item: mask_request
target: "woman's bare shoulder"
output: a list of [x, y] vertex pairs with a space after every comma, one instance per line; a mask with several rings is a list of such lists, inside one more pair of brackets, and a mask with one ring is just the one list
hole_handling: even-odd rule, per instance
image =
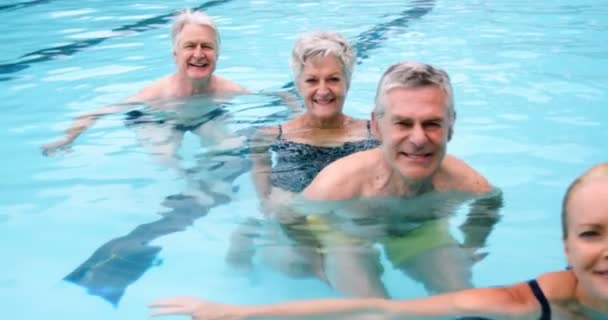
[[567, 300], [575, 298], [576, 288], [578, 281], [573, 272], [568, 270], [546, 273], [537, 278], [538, 283], [548, 300]]

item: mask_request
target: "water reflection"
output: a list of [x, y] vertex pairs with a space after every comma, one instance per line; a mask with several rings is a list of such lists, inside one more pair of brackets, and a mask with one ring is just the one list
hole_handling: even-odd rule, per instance
[[[88, 293], [98, 296], [115, 305], [119, 302], [127, 287], [138, 279], [151, 267], [158, 263], [157, 256], [162, 247], [150, 244], [153, 240], [166, 235], [184, 230], [196, 221], [209, 213], [212, 208], [229, 203], [240, 186], [233, 184], [236, 178], [250, 170], [249, 148], [246, 142], [249, 134], [255, 129], [255, 124], [239, 121], [240, 129], [231, 129], [228, 125], [234, 122], [234, 113], [241, 112], [234, 104], [225, 101], [203, 97], [197, 97], [193, 99], [165, 101], [159, 109], [159, 101], [153, 108], [142, 107], [126, 110], [126, 125], [135, 131], [141, 145], [160, 159], [162, 163], [179, 171], [188, 187], [180, 193], [168, 196], [162, 201], [162, 205], [172, 210], [163, 213], [161, 218], [153, 222], [137, 226], [128, 234], [113, 239], [100, 246], [87, 260], [66, 276], [64, 280], [77, 284], [87, 289]], [[199, 137], [204, 148], [204, 153], [199, 154], [193, 167], [187, 168], [183, 167], [177, 153], [184, 132], [191, 132]], [[280, 99], [274, 98], [260, 107], [266, 110], [282, 105]], [[268, 120], [283, 119], [290, 113], [280, 112], [269, 115]]]
[[[228, 263], [236, 267], [250, 269], [254, 267], [253, 261], [259, 260], [264, 266], [292, 277], [316, 277], [344, 295], [360, 297], [389, 297], [381, 278], [384, 269], [380, 257], [384, 254], [393, 267], [412, 279], [423, 284], [430, 293], [448, 292], [472, 287], [471, 270], [472, 265], [490, 253], [482, 251], [494, 226], [499, 220], [499, 210], [502, 206], [502, 192], [496, 190], [480, 198], [461, 193], [430, 193], [411, 199], [396, 198], [360, 199], [346, 201], [312, 202], [299, 198], [292, 204], [282, 208], [277, 220], [250, 220], [240, 225], [231, 237], [232, 243], [227, 255]], [[469, 208], [464, 222], [458, 228], [463, 235], [453, 234], [451, 226], [462, 206]]]

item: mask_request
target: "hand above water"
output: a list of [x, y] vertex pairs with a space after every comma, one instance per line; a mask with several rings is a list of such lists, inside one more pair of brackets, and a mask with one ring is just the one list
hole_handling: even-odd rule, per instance
[[240, 306], [234, 306], [205, 301], [190, 297], [174, 297], [156, 301], [148, 306], [156, 310], [150, 316], [183, 315], [191, 316], [193, 320], [242, 320], [247, 319], [246, 314], [246, 307]]

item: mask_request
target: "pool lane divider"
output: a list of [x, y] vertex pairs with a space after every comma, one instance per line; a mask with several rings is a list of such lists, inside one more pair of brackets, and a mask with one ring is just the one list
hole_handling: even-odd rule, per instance
[[[145, 19], [132, 24], [125, 25], [111, 30], [114, 35], [93, 38], [74, 42], [64, 45], [42, 49], [25, 54], [18, 58], [16, 62], [4, 64], [0, 64], [0, 75], [6, 75], [15, 73], [29, 68], [33, 64], [49, 61], [54, 59], [73, 55], [78, 52], [101, 43], [109, 39], [120, 37], [126, 34], [140, 33], [146, 31], [159, 28], [172, 20], [174, 12]], [[205, 11], [204, 10], [233, 1], [234, 0], [213, 0], [208, 1], [197, 7], [192, 9]], [[0, 81], [7, 81], [13, 79], [13, 76], [0, 76]]]
[[0, 12], [3, 11], [11, 11], [24, 8], [30, 7], [41, 4], [45, 4], [50, 2], [53, 0], [34, 0], [30, 1], [22, 2], [12, 4], [4, 5], [0, 5]]

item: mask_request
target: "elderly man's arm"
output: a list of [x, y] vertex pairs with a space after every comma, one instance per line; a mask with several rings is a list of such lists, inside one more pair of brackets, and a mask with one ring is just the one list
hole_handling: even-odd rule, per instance
[[61, 138], [41, 146], [43, 154], [48, 156], [53, 154], [57, 151], [67, 147], [81, 134], [93, 125], [100, 118], [107, 115], [118, 113], [124, 110], [129, 105], [120, 105], [111, 105], [98, 108], [91, 112], [76, 117], [70, 126], [65, 132], [65, 135]]
[[477, 195], [471, 206], [465, 222], [460, 227], [464, 235], [464, 241], [463, 246], [467, 248], [476, 249], [484, 246], [494, 226], [500, 220], [499, 210], [502, 206], [503, 200], [501, 191], [492, 186], [488, 180], [481, 174], [461, 160], [451, 156], [445, 160], [448, 164], [449, 170], [453, 175], [453, 179], [457, 189], [468, 194], [473, 194]]
[[479, 248], [484, 247], [489, 236], [492, 231], [494, 226], [500, 219], [499, 211], [503, 204], [503, 198], [501, 190], [495, 190], [490, 193], [482, 197], [475, 200], [471, 205], [466, 219], [460, 228], [464, 235], [464, 239], [463, 246], [467, 248]]
[[95, 124], [96, 121], [100, 118], [107, 115], [119, 113], [128, 110], [133, 107], [133, 104], [141, 103], [145, 101], [156, 99], [159, 96], [160, 88], [158, 84], [163, 81], [162, 79], [154, 82], [135, 94], [129, 97], [120, 103], [103, 106], [75, 118], [75, 119], [67, 130], [65, 136], [59, 139], [41, 146], [42, 151], [44, 155], [53, 155], [56, 151], [67, 147], [81, 134]]

